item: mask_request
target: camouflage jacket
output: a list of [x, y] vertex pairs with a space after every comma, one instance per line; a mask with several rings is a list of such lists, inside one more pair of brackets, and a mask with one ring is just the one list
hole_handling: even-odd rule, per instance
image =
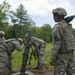
[[50, 57], [50, 60], [53, 61], [55, 60], [56, 56], [60, 53], [65, 52], [69, 52], [70, 50], [74, 50], [75, 48], [75, 38], [73, 34], [73, 30], [71, 24], [66, 23], [65, 20], [62, 20], [62, 21], [56, 24], [53, 29], [52, 34], [52, 46], [53, 44], [52, 49]]
[[23, 45], [22, 47], [16, 39], [7, 39], [9, 40], [5, 40], [3, 44], [6, 48], [7, 53], [10, 54], [16, 49], [19, 51], [21, 51], [24, 47]]
[[35, 50], [39, 49], [43, 44], [46, 45], [46, 43], [42, 40], [38, 38], [32, 37], [31, 38], [31, 42], [32, 44], [35, 48]]
[[3, 42], [6, 40], [3, 36], [2, 39], [0, 36], [0, 46], [2, 43]]

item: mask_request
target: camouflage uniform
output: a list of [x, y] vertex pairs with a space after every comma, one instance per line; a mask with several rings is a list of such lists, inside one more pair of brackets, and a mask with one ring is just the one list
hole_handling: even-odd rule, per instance
[[46, 43], [42, 40], [38, 38], [32, 37], [31, 38], [31, 43], [33, 44], [35, 52], [38, 52], [38, 66], [40, 67], [44, 66], [44, 52], [46, 45]]
[[[4, 61], [6, 66], [7, 66], [7, 69], [9, 69], [11, 71], [12, 68], [12, 63], [11, 60], [12, 60], [12, 58], [11, 55], [14, 50], [17, 49], [18, 51], [21, 51], [23, 49], [23, 47], [21, 47], [19, 41], [18, 41], [19, 39], [9, 39], [4, 41], [1, 46], [5, 47], [3, 49], [5, 49], [5, 50], [1, 50], [6, 54], [3, 55], [3, 57], [0, 58], [3, 58]], [[1, 52], [1, 53], [3, 53]], [[1, 49], [1, 48], [0, 48]], [[5, 59], [5, 60], [4, 59]], [[8, 61], [7, 60], [8, 60]], [[7, 61], [7, 62], [6, 61]], [[7, 65], [6, 64], [7, 64]], [[0, 68], [1, 69], [1, 68]], [[4, 69], [4, 68], [3, 69]]]
[[[8, 55], [7, 55], [7, 52], [6, 52], [7, 48], [4, 45], [0, 45], [0, 75], [6, 75], [6, 74], [4, 74], [7, 71], [7, 64], [8, 64]], [[7, 75], [9, 75], [7, 74]]]
[[68, 75], [75, 75], [75, 67], [74, 56], [75, 42], [75, 38], [73, 34], [73, 30], [71, 24], [66, 23], [66, 21], [64, 20], [62, 20], [56, 24], [53, 29], [52, 33], [52, 37], [53, 41], [52, 40], [53, 44], [52, 51], [50, 57], [50, 61], [54, 63], [54, 75], [65, 75], [65, 73]]
[[4, 39], [5, 33], [2, 31], [0, 31], [0, 43], [1, 45], [4, 40], [5, 42], [5, 37]]

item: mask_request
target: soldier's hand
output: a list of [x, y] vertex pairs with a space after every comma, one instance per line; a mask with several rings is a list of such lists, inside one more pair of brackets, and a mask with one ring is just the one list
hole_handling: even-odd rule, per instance
[[35, 55], [36, 54], [34, 50], [33, 50], [32, 54]]
[[51, 60], [50, 62], [50, 65], [53, 66], [54, 66], [54, 64]]

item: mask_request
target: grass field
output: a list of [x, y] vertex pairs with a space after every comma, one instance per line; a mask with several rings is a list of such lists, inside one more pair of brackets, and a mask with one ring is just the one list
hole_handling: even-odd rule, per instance
[[[20, 69], [22, 64], [22, 57], [24, 56], [22, 54], [23, 54], [23, 51], [20, 52], [16, 50], [12, 53], [12, 66], [13, 68]], [[46, 48], [45, 49], [44, 61], [46, 65], [49, 65], [49, 62], [50, 62], [50, 50], [51, 50], [52, 44], [51, 43], [46, 44]], [[37, 64], [37, 60], [35, 60], [33, 56], [31, 62], [31, 66], [34, 67]], [[27, 62], [28, 63], [29, 61]], [[29, 59], [28, 59], [29, 60]]]

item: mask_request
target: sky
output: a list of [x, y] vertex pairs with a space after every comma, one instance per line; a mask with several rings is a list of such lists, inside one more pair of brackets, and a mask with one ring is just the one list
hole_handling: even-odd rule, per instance
[[[7, 2], [11, 5], [11, 9], [15, 11], [16, 8], [21, 4], [23, 4], [25, 8], [26, 9], [28, 14], [31, 18], [36, 24], [36, 26], [40, 27], [44, 25], [45, 24], [50, 24], [52, 28], [55, 24], [55, 23], [53, 19], [52, 10], [58, 7], [63, 7], [67, 12], [67, 16], [71, 15], [75, 15], [75, 0], [6, 0], [6, 2]], [[71, 22], [73, 27], [74, 29], [75, 27], [75, 19]], [[3, 0], [0, 0], [0, 2], [1, 4]]]

